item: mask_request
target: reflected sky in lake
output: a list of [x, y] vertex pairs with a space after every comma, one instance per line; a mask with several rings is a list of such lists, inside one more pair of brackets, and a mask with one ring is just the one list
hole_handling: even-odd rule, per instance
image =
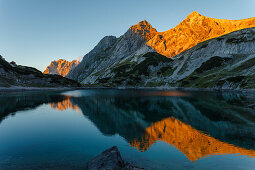
[[234, 93], [169, 91], [145, 90], [90, 89], [64, 92], [24, 92], [0, 95], [0, 169], [72, 169], [83, 169], [87, 161], [113, 145], [118, 147], [124, 159], [146, 169], [167, 169], [171, 168], [186, 169], [255, 169], [255, 110], [248, 106], [255, 104], [255, 96], [251, 94]]

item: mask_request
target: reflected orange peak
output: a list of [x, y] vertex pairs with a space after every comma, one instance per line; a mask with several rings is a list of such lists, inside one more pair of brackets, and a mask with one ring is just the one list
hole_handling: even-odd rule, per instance
[[60, 111], [63, 111], [69, 109], [75, 110], [76, 112], [80, 112], [80, 107], [79, 109], [78, 105], [75, 104], [75, 105], [71, 102], [70, 97], [66, 97], [66, 99], [60, 102], [54, 103], [50, 103], [50, 107]]
[[130, 142], [130, 145], [142, 151], [148, 150], [150, 146], [158, 140], [163, 141], [174, 146], [187, 156], [190, 161], [195, 161], [201, 158], [206, 157], [211, 155], [224, 154], [235, 154], [246, 155], [251, 157], [255, 157], [255, 151], [242, 148], [235, 146], [231, 144], [220, 141], [197, 130], [186, 124], [172, 117], [155, 123], [146, 129], [145, 133], [141, 140], [140, 139], [136, 139]]

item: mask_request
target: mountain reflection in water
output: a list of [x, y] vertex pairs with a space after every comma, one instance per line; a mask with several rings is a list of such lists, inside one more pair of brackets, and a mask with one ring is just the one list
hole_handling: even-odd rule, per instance
[[129, 143], [131, 147], [135, 147], [140, 151], [144, 152], [150, 149], [151, 145], [160, 140], [172, 145], [182, 152], [191, 162], [196, 160], [218, 154], [237, 154], [255, 157], [255, 111], [247, 106], [255, 102], [254, 97], [236, 93], [215, 93], [205, 92], [201, 93], [197, 92], [192, 93], [188, 93], [176, 91], [139, 91], [117, 90], [83, 90], [74, 92], [74, 97], [71, 92], [59, 94], [53, 93], [40, 93], [40, 97], [35, 97], [39, 94], [13, 95], [6, 97], [0, 97], [0, 102], [1, 106], [0, 110], [1, 120], [19, 110], [32, 109], [42, 104], [49, 103], [52, 108], [61, 111], [69, 108], [82, 113], [88, 119], [99, 129], [101, 133], [108, 136], [118, 134], [124, 138]]
[[136, 147], [140, 150], [144, 151], [149, 149], [150, 146], [158, 140], [163, 141], [174, 146], [187, 156], [186, 157], [191, 161], [195, 161], [201, 158], [212, 155], [221, 154], [237, 154], [250, 156], [255, 158], [255, 151], [251, 149], [246, 149], [223, 142], [203, 133], [180, 121], [172, 117], [171, 117], [155, 123], [150, 126], [151, 127], [146, 128], [146, 131], [144, 135], [141, 139], [135, 139], [132, 141], [130, 141], [131, 146]]
[[65, 99], [56, 103], [54, 102], [50, 103], [50, 107], [59, 111], [64, 111], [68, 109], [71, 109], [77, 112], [80, 112], [80, 109], [78, 105], [77, 104], [73, 104], [71, 101], [69, 96], [65, 96], [64, 98]]

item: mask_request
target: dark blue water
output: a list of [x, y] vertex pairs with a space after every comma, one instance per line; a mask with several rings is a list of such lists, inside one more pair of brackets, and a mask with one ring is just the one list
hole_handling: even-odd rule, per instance
[[139, 166], [148, 169], [255, 169], [255, 111], [252, 106], [255, 102], [255, 96], [251, 94], [206, 92], [163, 91], [143, 90], [112, 90], [92, 89], [90, 90], [82, 90], [62, 92], [22, 92], [0, 94], [0, 169], [84, 169], [86, 162], [103, 151], [115, 145], [118, 147], [124, 160], [134, 163]]

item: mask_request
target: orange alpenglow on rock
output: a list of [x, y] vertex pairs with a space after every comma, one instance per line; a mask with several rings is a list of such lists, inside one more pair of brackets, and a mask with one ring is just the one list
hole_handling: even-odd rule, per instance
[[59, 59], [59, 60], [51, 62], [51, 63], [46, 69], [43, 73], [46, 74], [56, 74], [60, 75], [64, 77], [70, 72], [70, 70], [77, 66], [80, 62], [81, 61], [75, 60], [74, 60], [70, 62], [66, 60], [62, 59]]
[[228, 33], [242, 29], [246, 28], [255, 27], [255, 17], [247, 19], [240, 20], [236, 20], [216, 19], [207, 17], [202, 15], [197, 12], [192, 12], [187, 18], [180, 23], [176, 27], [164, 32], [157, 32], [155, 28], [154, 28], [145, 20], [138, 23], [138, 24], [131, 27], [130, 28], [133, 32], [141, 35], [147, 40], [146, 44], [152, 48], [157, 52], [165, 56], [169, 57], [173, 57], [180, 53], [189, 49], [193, 47], [199, 43], [205, 41], [209, 39], [215, 38]]
[[142, 21], [137, 24], [130, 27], [129, 30], [131, 30], [133, 32], [143, 36], [147, 40], [151, 39], [153, 37], [158, 33], [156, 29], [152, 27], [150, 23], [145, 20]]
[[223, 142], [210, 136], [205, 134], [178, 120], [172, 117], [163, 120], [155, 123], [146, 129], [144, 136], [140, 139], [135, 139], [132, 141], [130, 141], [130, 145], [142, 151], [148, 150], [150, 146], [158, 140], [160, 140], [174, 146], [184, 154], [191, 161], [195, 161], [201, 158], [207, 157], [211, 155], [226, 154], [233, 154], [246, 155], [251, 157], [255, 157], [255, 151], [235, 146], [231, 144]]

